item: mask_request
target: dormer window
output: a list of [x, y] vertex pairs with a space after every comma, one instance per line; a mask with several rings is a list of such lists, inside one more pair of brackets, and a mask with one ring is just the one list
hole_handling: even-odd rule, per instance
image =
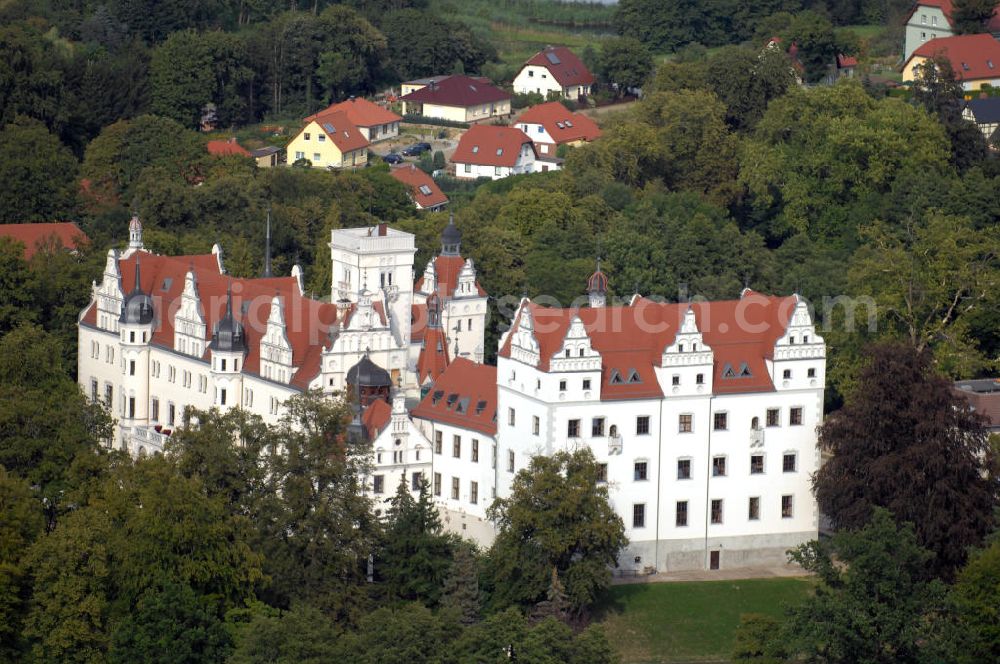
[[503, 152], [503, 148], [498, 148], [496, 151], [496, 155], [498, 156], [502, 156]]
[[963, 70], [966, 71], [970, 71], [970, 68], [968, 64], [969, 63], [963, 62], [961, 64]]
[[630, 371], [628, 379], [628, 383], [631, 384], [641, 383], [642, 381], [637, 371], [633, 367]]
[[743, 378], [746, 377], [752, 377], [752, 374], [748, 365], [745, 361], [741, 366], [739, 377]]
[[621, 384], [624, 382], [620, 373], [617, 369], [613, 369], [610, 378], [609, 382], [614, 385]]
[[478, 145], [474, 145], [476, 146], [473, 146], [472, 151], [473, 154], [477, 154], [479, 150], [479, 146]]
[[437, 405], [437, 404], [443, 396], [443, 390], [438, 390], [433, 393], [432, 398], [432, 405]]
[[722, 377], [726, 379], [731, 379], [736, 377], [736, 374], [731, 365], [731, 364], [727, 363], [724, 367]]

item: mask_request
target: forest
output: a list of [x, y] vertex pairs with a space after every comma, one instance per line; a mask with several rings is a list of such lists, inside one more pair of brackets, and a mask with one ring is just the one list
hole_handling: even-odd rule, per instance
[[[507, 661], [511, 648], [523, 662], [614, 662], [609, 641], [589, 620], [624, 536], [594, 483], [595, 464], [587, 455], [540, 459], [520, 477], [516, 494], [492, 507], [502, 532], [492, 550], [478, 551], [443, 532], [426, 491], [415, 501], [402, 489], [387, 514], [378, 514], [356, 485], [367, 450], [345, 446], [345, 405], [302, 396], [281, 426], [269, 427], [241, 413], [193, 413], [200, 426], [181, 431], [169, 455], [135, 462], [103, 448], [110, 415], [84, 398], [76, 384], [76, 324], [110, 248], [124, 246], [130, 214], [142, 217], [148, 249], [170, 254], [207, 252], [218, 241], [233, 275], [254, 276], [263, 270], [265, 216], [271, 210], [275, 273], [301, 264], [314, 297], [329, 297], [329, 231], [385, 221], [417, 236], [418, 269], [435, 253], [448, 213], [418, 214], [386, 166], [334, 173], [295, 168], [261, 169], [241, 157], [211, 158], [197, 125], [210, 102], [222, 128], [254, 128], [291, 123], [344, 96], [374, 94], [411, 77], [453, 72], [485, 73], [506, 84], [512, 66], [488, 19], [465, 21], [465, 11], [439, 0], [313, 1], [12, 0], [0, 6], [0, 223], [75, 220], [92, 242], [75, 256], [50, 247], [26, 262], [20, 246], [0, 240], [0, 660], [42, 662]], [[1000, 164], [976, 127], [961, 118], [963, 90], [947, 66], [928, 67], [910, 95], [896, 95], [866, 76], [832, 85], [798, 86], [782, 53], [760, 51], [761, 38], [779, 35], [800, 41], [808, 78], [841, 49], [870, 48], [844, 27], [860, 22], [896, 26], [910, 4], [896, 0], [721, 2], [623, 0], [610, 16], [587, 7], [593, 23], [628, 36], [595, 36], [584, 54], [603, 82], [640, 82], [643, 99], [601, 119], [603, 138], [567, 153], [564, 171], [513, 177], [452, 194], [451, 208], [492, 306], [488, 349], [509, 321], [504, 296], [545, 296], [566, 304], [581, 295], [598, 258], [616, 297], [733, 298], [745, 287], [772, 294], [798, 293], [810, 302], [828, 345], [827, 424], [820, 443], [844, 462], [817, 478], [817, 498], [845, 534], [793, 554], [820, 579], [815, 601], [792, 612], [783, 629], [749, 618], [738, 634], [745, 661], [980, 661], [1000, 658], [994, 622], [1000, 559], [993, 517], [997, 502], [995, 442], [948, 397], [948, 380], [995, 375], [1000, 354]], [[554, 482], [576, 520], [548, 514], [541, 533], [529, 518], [533, 492]], [[497, 8], [557, 25], [573, 13], [536, 0], [496, 3]], [[886, 475], [877, 492], [841, 481], [872, 465], [905, 469], [922, 482]], [[855, 427], [879, 418], [887, 401], [898, 415], [876, 432]], [[949, 506], [925, 505], [920, 493], [947, 487]], [[879, 641], [858, 627], [865, 618], [888, 625]], [[808, 625], [837, 626], [843, 641], [832, 644]], [[878, 582], [894, 591], [877, 599], [866, 592]], [[859, 561], [845, 572], [831, 560]], [[925, 632], [906, 622], [919, 613]], [[573, 544], [556, 534], [582, 532]]]

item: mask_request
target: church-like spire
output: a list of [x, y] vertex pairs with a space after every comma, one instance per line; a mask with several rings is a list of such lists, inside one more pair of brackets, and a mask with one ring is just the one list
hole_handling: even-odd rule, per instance
[[133, 214], [130, 221], [129, 228], [129, 248], [132, 250], [143, 250], [142, 228], [142, 224], [137, 214]]
[[271, 211], [270, 205], [267, 210], [266, 221], [265, 254], [263, 277], [268, 278], [272, 277], [271, 256]]
[[449, 213], [449, 222], [443, 232], [441, 237], [442, 243], [442, 255], [449, 256], [456, 256], [460, 255], [460, 250], [462, 234], [460, 230], [455, 226], [453, 213]]

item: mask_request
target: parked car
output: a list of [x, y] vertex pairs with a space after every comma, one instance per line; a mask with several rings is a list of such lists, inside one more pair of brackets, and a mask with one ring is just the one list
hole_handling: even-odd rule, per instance
[[425, 152], [429, 151], [432, 149], [430, 144], [426, 142], [418, 142], [402, 150], [402, 154], [406, 156], [418, 156]]
[[404, 161], [403, 157], [396, 153], [390, 153], [382, 156], [383, 162], [391, 164], [396, 164], [403, 163]]

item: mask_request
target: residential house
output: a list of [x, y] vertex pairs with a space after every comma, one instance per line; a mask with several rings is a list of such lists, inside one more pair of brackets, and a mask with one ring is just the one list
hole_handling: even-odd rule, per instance
[[318, 117], [340, 112], [345, 113], [349, 121], [355, 125], [366, 139], [372, 143], [397, 137], [399, 133], [399, 127], [402, 117], [388, 109], [365, 99], [352, 96], [346, 101], [334, 104], [322, 111], [306, 118], [306, 121], [312, 121]]
[[369, 141], [342, 110], [313, 116], [305, 120], [305, 126], [289, 143], [286, 149], [287, 158], [291, 164], [303, 159], [309, 160], [313, 167], [340, 168], [366, 166]]
[[515, 125], [530, 137], [535, 146], [538, 159], [555, 157], [558, 146], [562, 145], [577, 146], [593, 140], [601, 135], [601, 131], [594, 121], [587, 116], [569, 111], [562, 103], [553, 101], [527, 108], [517, 119]]
[[231, 137], [228, 139], [219, 139], [207, 141], [206, 148], [210, 155], [221, 157], [234, 155], [247, 157], [251, 156], [250, 152], [241, 146], [237, 141], [235, 137]]
[[525, 63], [513, 82], [513, 88], [516, 93], [537, 93], [547, 97], [549, 93], [557, 93], [563, 98], [575, 100], [590, 94], [591, 87], [594, 82], [594, 76], [583, 63], [569, 48], [561, 47], [548, 47], [536, 54]]
[[412, 92], [419, 90], [432, 84], [437, 84], [453, 75], [439, 75], [437, 76], [427, 77], [404, 82], [401, 85], [401, 89], [400, 96], [404, 96]]
[[916, 78], [916, 67], [941, 56], [949, 61], [964, 90], [969, 91], [979, 90], [983, 85], [1000, 86], [1000, 43], [989, 34], [971, 34], [960, 36], [937, 38], [916, 48], [903, 65], [902, 78], [904, 82], [913, 82]]
[[836, 78], [854, 78], [858, 64], [857, 58], [853, 56], [849, 56], [842, 54], [838, 54], [836, 57]]
[[963, 110], [963, 118], [975, 123], [979, 128], [987, 142], [991, 141], [1000, 125], [1000, 97], [993, 97], [984, 96], [968, 101]]
[[24, 260], [30, 260], [38, 250], [50, 244], [57, 245], [74, 252], [89, 242], [89, 238], [74, 222], [52, 222], [43, 223], [0, 224], [0, 237], [7, 237], [24, 245]]
[[[934, 39], [951, 37], [956, 34], [952, 21], [954, 0], [918, 0], [907, 18], [905, 25], [904, 50], [903, 59], [908, 60], [913, 53], [924, 44]], [[987, 32], [994, 35], [1000, 35], [1000, 14], [996, 12], [986, 27]]]
[[531, 140], [520, 128], [491, 125], [475, 125], [463, 134], [451, 159], [456, 168], [456, 177], [468, 179], [487, 177], [495, 180], [513, 175], [533, 172], [537, 155]]
[[250, 151], [250, 155], [255, 161], [259, 167], [266, 168], [276, 167], [280, 162], [281, 149], [273, 146], [266, 146], [264, 147]]
[[431, 176], [413, 164], [402, 164], [391, 169], [390, 174], [397, 180], [407, 186], [409, 195], [418, 210], [440, 210], [448, 203], [448, 199]]
[[454, 75], [440, 80], [430, 79], [427, 85], [401, 96], [404, 115], [415, 115], [457, 122], [474, 123], [508, 116], [511, 111], [511, 94], [494, 86], [484, 79], [474, 78], [462, 75]]

